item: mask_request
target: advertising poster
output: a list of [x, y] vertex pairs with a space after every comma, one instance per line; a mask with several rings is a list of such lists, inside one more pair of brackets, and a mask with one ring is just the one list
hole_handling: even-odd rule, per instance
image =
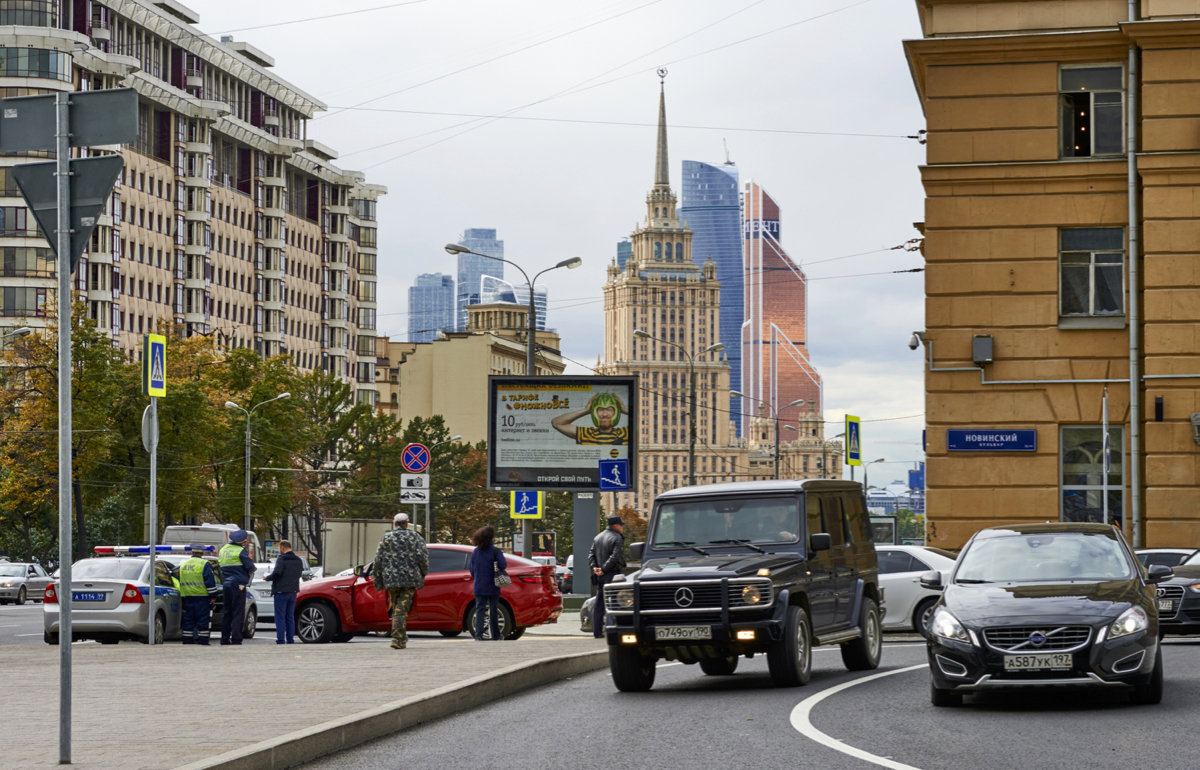
[[599, 486], [599, 464], [601, 460], [626, 459], [633, 469], [637, 431], [636, 377], [534, 377], [490, 376], [489, 381], [489, 486], [502, 489], [553, 489], [596, 490]]

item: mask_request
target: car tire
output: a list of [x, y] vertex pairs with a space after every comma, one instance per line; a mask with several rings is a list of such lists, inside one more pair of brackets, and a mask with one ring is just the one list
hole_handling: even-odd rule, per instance
[[339, 632], [339, 622], [336, 612], [327, 605], [317, 602], [313, 602], [301, 606], [297, 613], [297, 623], [296, 634], [300, 639], [302, 643], [314, 643], [321, 644], [330, 642]]
[[609, 662], [612, 679], [618, 690], [622, 692], [644, 692], [652, 689], [656, 672], [656, 662], [654, 658], [641, 655], [637, 649], [614, 646], [609, 646]]
[[[162, 613], [155, 614], [154, 631], [154, 644], [159, 645], [163, 644], [165, 635], [165, 618]], [[144, 644], [149, 644], [149, 638], [142, 640]]]
[[505, 637], [509, 641], [517, 640], [523, 636], [525, 632], [527, 627], [515, 627], [512, 632]]
[[861, 634], [859, 638], [840, 645], [843, 662], [847, 670], [855, 671], [872, 670], [878, 667], [882, 652], [882, 636], [881, 623], [878, 606], [874, 600], [864, 595], [860, 612], [859, 627]]
[[49, 632], [47, 629], [44, 633], [44, 642], [50, 645], [55, 645], [55, 646], [59, 644], [59, 634]]
[[1143, 705], [1152, 705], [1161, 703], [1163, 692], [1163, 672], [1162, 651], [1160, 646], [1156, 651], [1156, 661], [1153, 671], [1140, 682], [1135, 685], [1131, 695], [1131, 700], [1134, 704]]
[[246, 614], [243, 630], [243, 638], [248, 639], [253, 638], [256, 632], [257, 628], [258, 613], [256, 607], [252, 607]]
[[771, 645], [767, 652], [768, 667], [771, 678], [776, 685], [782, 687], [792, 687], [806, 684], [811, 677], [812, 645], [808, 615], [803, 608], [794, 605], [787, 607], [783, 638]]
[[930, 597], [920, 602], [914, 611], [912, 619], [914, 629], [925, 639], [930, 639], [929, 624], [932, 619], [933, 609], [937, 602], [937, 597]]
[[739, 661], [738, 655], [730, 655], [724, 657], [703, 659], [699, 661], [700, 668], [706, 675], [715, 676], [725, 676], [734, 674], [737, 668]]
[[462, 629], [454, 630], [456, 629], [443, 629], [438, 631], [443, 637], [452, 638], [456, 637], [462, 634]]
[[590, 597], [582, 603], [580, 610], [580, 628], [581, 632], [588, 633], [592, 632], [593, 609], [595, 597]]
[[350, 633], [343, 632], [334, 635], [332, 639], [333, 643], [345, 643], [350, 641], [355, 635], [354, 633]]
[[[517, 630], [512, 612], [503, 602], [498, 603], [499, 613], [498, 623], [501, 639], [514, 640], [523, 633], [523, 629]], [[467, 608], [462, 624], [463, 628], [473, 634], [473, 627], [475, 612], [475, 604], [471, 603]], [[488, 617], [485, 613], [484, 626], [481, 630], [481, 636], [485, 639], [490, 640], [490, 626]]]
[[26, 601], [26, 590], [24, 586], [21, 586], [19, 589], [16, 600], [16, 605], [24, 605]]
[[957, 707], [962, 705], [963, 697], [962, 693], [955, 691], [936, 687], [931, 679], [930, 690], [930, 697], [932, 705], [936, 707]]

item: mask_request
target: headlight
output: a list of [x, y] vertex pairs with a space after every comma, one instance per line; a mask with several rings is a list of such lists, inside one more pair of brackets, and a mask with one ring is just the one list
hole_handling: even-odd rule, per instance
[[742, 591], [742, 598], [745, 604], [752, 605], [760, 603], [763, 599], [761, 588], [755, 585], [746, 585]]
[[3, 582], [5, 583], [0, 583], [0, 587], [12, 587], [14, 584], [11, 582]]
[[1197, 593], [1200, 593], [1200, 583], [1196, 583], [1189, 586], [1190, 590]]
[[965, 628], [946, 608], [939, 608], [935, 614], [930, 626], [931, 633], [936, 636], [969, 644], [970, 640]]
[[1146, 630], [1148, 626], [1148, 618], [1146, 612], [1139, 607], [1132, 607], [1122, 613], [1119, 617], [1109, 628], [1109, 639], [1115, 638]]
[[624, 589], [616, 592], [615, 598], [615, 602], [618, 608], [625, 609], [632, 607], [634, 601], [632, 589]]

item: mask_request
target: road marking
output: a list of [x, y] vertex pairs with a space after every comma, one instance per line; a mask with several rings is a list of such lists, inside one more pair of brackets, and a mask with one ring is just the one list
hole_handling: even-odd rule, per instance
[[796, 705], [790, 714], [790, 721], [794, 729], [811, 740], [845, 754], [893, 770], [921, 770], [913, 766], [905, 764], [855, 748], [820, 731], [811, 723], [810, 716], [813, 708], [823, 700], [851, 687], [889, 676], [928, 668], [927, 662], [916, 665], [872, 675], [847, 682], [828, 689], [807, 698]]
[[14, 636], [18, 637], [43, 636], [43, 634], [38, 634], [34, 633], [32, 634], [19, 634]]

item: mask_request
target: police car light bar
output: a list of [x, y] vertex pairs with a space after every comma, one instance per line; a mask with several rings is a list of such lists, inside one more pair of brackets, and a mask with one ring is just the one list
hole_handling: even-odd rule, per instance
[[[94, 546], [94, 552], [99, 555], [148, 555], [150, 551], [150, 546]], [[168, 545], [160, 544], [155, 546], [155, 553], [170, 553], [174, 554], [193, 553], [192, 545]], [[216, 550], [214, 545], [204, 545], [203, 549], [207, 554]]]

